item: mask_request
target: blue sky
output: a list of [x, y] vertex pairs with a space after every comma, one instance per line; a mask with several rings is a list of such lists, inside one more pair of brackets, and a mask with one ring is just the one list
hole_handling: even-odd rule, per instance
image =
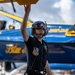
[[[71, 23], [75, 23], [75, 0], [39, 0], [37, 4], [33, 4], [31, 10], [29, 17], [32, 21], [42, 20], [43, 21], [52, 22], [56, 22]], [[16, 11], [16, 13], [14, 13], [12, 7], [10, 3], [8, 4], [9, 3], [5, 4], [0, 4], [0, 8], [3, 7], [5, 11], [12, 13], [21, 17], [25, 16], [24, 15], [24, 9], [22, 4], [21, 6], [16, 3], [14, 3]], [[9, 19], [8, 18], [1, 15], [0, 14], [0, 19], [5, 19], [9, 21], [10, 20], [12, 23], [12, 20]]]

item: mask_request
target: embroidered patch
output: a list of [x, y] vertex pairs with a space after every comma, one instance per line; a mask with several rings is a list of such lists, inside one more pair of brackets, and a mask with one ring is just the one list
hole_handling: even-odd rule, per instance
[[33, 54], [33, 55], [38, 56], [39, 54], [39, 48], [34, 47]]
[[46, 45], [44, 45], [45, 50], [48, 50]]

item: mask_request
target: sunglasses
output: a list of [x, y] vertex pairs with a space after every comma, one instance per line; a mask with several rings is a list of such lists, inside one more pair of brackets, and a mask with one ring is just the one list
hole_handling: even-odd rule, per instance
[[41, 29], [46, 30], [43, 28], [36, 28], [34, 29], [41, 30]]

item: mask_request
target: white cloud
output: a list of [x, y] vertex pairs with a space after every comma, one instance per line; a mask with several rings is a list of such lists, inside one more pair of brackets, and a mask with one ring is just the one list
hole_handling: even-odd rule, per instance
[[70, 15], [73, 15], [71, 14], [75, 15], [72, 13], [73, 10], [71, 9], [75, 7], [73, 7], [74, 5], [74, 4], [72, 0], [60, 0], [60, 2], [56, 3], [55, 3], [54, 7], [57, 8], [61, 9], [60, 10], [59, 12], [61, 16], [65, 23], [66, 22], [73, 22], [72, 18], [74, 17]]

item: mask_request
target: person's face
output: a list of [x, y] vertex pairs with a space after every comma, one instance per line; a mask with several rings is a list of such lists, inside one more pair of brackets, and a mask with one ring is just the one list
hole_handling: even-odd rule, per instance
[[45, 32], [44, 28], [40, 27], [42, 28], [37, 28], [35, 29], [35, 33], [36, 37], [41, 38], [42, 38]]

